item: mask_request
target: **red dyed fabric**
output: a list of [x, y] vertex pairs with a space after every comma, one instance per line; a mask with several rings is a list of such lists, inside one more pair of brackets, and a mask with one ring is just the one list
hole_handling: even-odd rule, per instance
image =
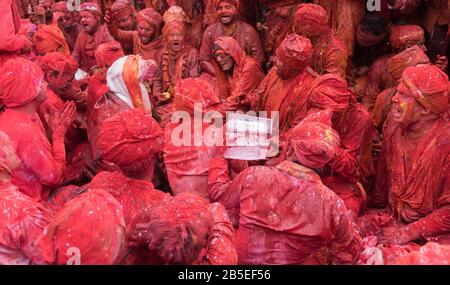
[[314, 46], [314, 53], [312, 66], [317, 73], [321, 74], [330, 73], [334, 73], [339, 75], [345, 77], [347, 66], [348, 52], [346, 47], [342, 41], [335, 35], [330, 32], [322, 34], [319, 38], [317, 42]]
[[350, 104], [353, 95], [349, 88], [347, 82], [337, 75], [333, 74], [327, 74], [317, 78], [314, 82], [311, 87], [310, 93], [308, 97], [308, 103], [310, 107], [325, 109], [329, 109], [335, 112], [341, 112], [347, 109]]
[[61, 211], [58, 212], [47, 228], [46, 235], [40, 242], [41, 247], [45, 261], [51, 264], [72, 264], [95, 265], [104, 265], [115, 264], [124, 245], [125, 239], [125, 223], [120, 204], [113, 196], [104, 190], [98, 189], [93, 189], [75, 198], [66, 204]]
[[389, 41], [392, 46], [399, 49], [409, 47], [409, 46], [423, 44], [425, 40], [424, 35], [424, 31], [420, 26], [416, 25], [396, 25], [391, 28], [390, 37]]
[[0, 69], [0, 101], [8, 107], [19, 107], [31, 102], [38, 95], [44, 75], [38, 65], [24, 58], [17, 58], [6, 61]]
[[17, 34], [20, 28], [20, 17], [19, 10], [16, 4], [16, 0], [0, 0], [0, 25], [2, 28], [2, 32], [0, 35], [0, 67], [10, 58], [15, 56], [25, 45], [29, 40], [24, 36]]
[[294, 18], [294, 29], [297, 33], [301, 33], [310, 36], [319, 36], [328, 31], [328, 15], [326, 10], [322, 6], [315, 4], [306, 3], [298, 6]]
[[[239, 264], [302, 264], [323, 247], [327, 247], [334, 263], [355, 263], [358, 259], [360, 250], [359, 239], [353, 229], [344, 202], [330, 190], [322, 184], [320, 178], [314, 171], [296, 164], [286, 161], [275, 167], [269, 167], [257, 166], [248, 168], [242, 172], [233, 180], [229, 181], [227, 165], [225, 160], [218, 158], [210, 164], [209, 181], [209, 190], [210, 200], [219, 202], [225, 206], [229, 212], [234, 209], [238, 211], [239, 225], [236, 236]], [[236, 220], [237, 216], [231, 219]]]
[[276, 55], [279, 60], [286, 64], [287, 68], [291, 69], [300, 70], [304, 70], [307, 66], [311, 64], [311, 61], [313, 53], [313, 47], [309, 39], [294, 34], [290, 34], [285, 38], [276, 51]]
[[35, 46], [37, 51], [39, 55], [44, 55], [50, 52], [60, 52], [66, 54], [70, 54], [70, 50], [68, 45], [62, 32], [57, 25], [40, 25], [34, 37]]
[[107, 162], [113, 163], [121, 168], [126, 174], [134, 177], [142, 175], [148, 169], [151, 176], [153, 173], [154, 155], [158, 152], [162, 150], [163, 140], [163, 133], [158, 124], [151, 115], [139, 109], [129, 109], [120, 112], [103, 121], [100, 126], [96, 150], [99, 152], [93, 155]]
[[98, 46], [95, 52], [95, 57], [97, 66], [98, 66], [105, 69], [112, 65], [116, 60], [124, 56], [125, 56], [122, 48], [120, 44], [114, 41], [113, 42], [105, 43]]
[[[234, 67], [232, 77], [226, 81], [225, 91], [222, 91], [222, 96], [226, 97], [230, 101], [238, 99], [248, 98], [248, 95], [256, 89], [264, 77], [263, 71], [257, 62], [251, 57], [245, 54], [244, 50], [240, 47], [238, 42], [234, 39], [230, 37], [220, 37], [213, 43], [226, 52], [234, 61]], [[220, 83], [220, 78], [224, 78], [226, 77], [222, 70], [220, 70], [221, 76], [217, 75]]]
[[410, 253], [406, 256], [398, 259], [395, 264], [404, 265], [450, 265], [450, 245], [438, 245], [440, 244], [430, 242], [423, 246], [418, 250]]
[[422, 64], [429, 64], [430, 60], [424, 52], [419, 46], [415, 45], [403, 51], [396, 55], [391, 57], [387, 62], [387, 69], [394, 80], [399, 81], [402, 75], [404, 70], [408, 67], [416, 66]]
[[0, 265], [15, 265], [46, 264], [39, 246], [39, 242], [43, 236], [45, 228], [49, 224], [52, 217], [51, 213], [40, 204], [29, 197], [20, 192], [15, 186], [2, 184], [0, 188]]
[[88, 34], [83, 31], [79, 34], [72, 54], [75, 59], [79, 64], [79, 68], [85, 71], [85, 72], [89, 72], [92, 67], [96, 65], [95, 52], [96, 48], [101, 44], [110, 42], [115, 41], [109, 33], [107, 28], [105, 25], [101, 25], [93, 35]]
[[335, 151], [341, 144], [338, 133], [331, 128], [331, 112], [321, 111], [321, 112], [310, 114], [291, 130], [289, 133], [288, 145], [292, 148], [298, 161], [303, 165], [313, 168], [321, 168], [335, 157]]

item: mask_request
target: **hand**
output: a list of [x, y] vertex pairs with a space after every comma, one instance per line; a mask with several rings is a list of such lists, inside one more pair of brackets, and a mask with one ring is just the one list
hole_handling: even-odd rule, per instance
[[75, 103], [71, 101], [67, 101], [64, 105], [61, 112], [59, 113], [53, 113], [50, 117], [50, 128], [52, 131], [53, 136], [56, 135], [63, 136], [66, 134], [67, 130], [73, 123], [77, 114], [76, 107]]
[[438, 55], [436, 59], [435, 64], [438, 68], [445, 72], [447, 71], [448, 63], [448, 58], [446, 56], [442, 56]]
[[408, 227], [398, 227], [392, 226], [394, 227], [388, 227], [383, 229], [381, 233], [378, 237], [378, 240], [379, 244], [390, 244], [401, 245], [405, 244], [414, 239], [410, 234], [407, 228]]
[[29, 54], [31, 51], [32, 47], [32, 43], [27, 37], [23, 36], [20, 37], [22, 37], [24, 41], [24, 45], [22, 49], [19, 52], [22, 54]]

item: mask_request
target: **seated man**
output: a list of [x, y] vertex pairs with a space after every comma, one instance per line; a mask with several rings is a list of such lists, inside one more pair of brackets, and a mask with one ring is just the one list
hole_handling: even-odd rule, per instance
[[70, 49], [70, 52], [73, 52], [75, 45], [77, 39], [81, 29], [79, 25], [75, 19], [75, 13], [67, 9], [67, 1], [61, 1], [53, 4], [52, 7], [52, 11], [54, 14], [59, 12], [61, 15], [57, 20], [58, 26], [61, 30], [63, 34]]
[[[264, 77], [263, 71], [259, 64], [251, 57], [245, 54], [245, 51], [241, 48], [236, 40], [230, 37], [220, 37], [214, 42], [213, 49], [213, 53], [216, 64], [214, 64], [216, 77], [219, 87], [221, 99], [230, 102], [228, 110], [232, 110], [241, 109], [246, 111], [251, 104], [248, 95], [252, 93], [258, 86]], [[254, 101], [254, 106], [258, 103]]]
[[345, 264], [353, 264], [357, 262], [360, 250], [359, 238], [352, 228], [351, 219], [342, 200], [322, 183], [320, 178], [313, 169], [320, 169], [335, 156], [335, 148], [339, 143], [339, 138], [336, 132], [331, 129], [331, 113], [322, 112], [308, 117], [293, 129], [288, 148], [283, 153], [286, 160], [274, 167], [260, 166], [250, 167], [240, 173], [234, 180], [230, 181], [227, 164], [223, 158], [215, 158], [210, 164], [208, 184], [209, 197], [211, 201], [223, 204], [229, 212], [238, 211], [238, 216], [230, 216], [235, 224], [238, 220], [238, 228], [236, 236], [239, 264], [276, 264], [280, 265], [308, 263], [322, 247], [327, 247], [333, 263]]
[[220, 1], [216, 1], [216, 8], [219, 22], [211, 25], [204, 31], [202, 43], [200, 49], [200, 62], [202, 69], [212, 75], [215, 75], [215, 71], [213, 65], [213, 44], [219, 37], [226, 36], [230, 36], [236, 40], [247, 55], [251, 56], [262, 67], [264, 63], [264, 54], [259, 36], [254, 28], [238, 19], [239, 13], [239, 0], [222, 0]]
[[0, 100], [6, 105], [7, 110], [0, 114], [0, 130], [6, 133], [14, 143], [18, 157], [22, 162], [12, 174], [12, 181], [21, 191], [36, 200], [41, 200], [47, 197], [51, 188], [59, 186], [62, 182], [66, 159], [64, 139], [67, 130], [72, 124], [76, 114], [76, 105], [70, 101], [66, 102], [60, 112], [55, 112], [52, 116], [50, 126], [52, 135], [50, 144], [41, 121], [36, 112], [41, 104], [46, 100], [47, 84], [43, 79], [44, 75], [41, 69], [34, 63], [22, 58], [16, 58], [6, 62], [0, 70]]
[[407, 68], [403, 73], [397, 93], [393, 98], [392, 110], [387, 119], [384, 131], [384, 142], [382, 154], [385, 158], [378, 173], [376, 188], [371, 200], [373, 204], [382, 207], [388, 205], [398, 219], [408, 225], [386, 228], [381, 234], [381, 242], [387, 243], [402, 244], [422, 238], [432, 238], [449, 241], [449, 227], [450, 175], [449, 146], [450, 126], [448, 119], [449, 98], [448, 93], [449, 84], [447, 75], [433, 65], [426, 65]]
[[306, 116], [307, 108], [307, 94], [314, 79], [315, 73], [308, 66], [311, 62], [313, 54], [313, 48], [310, 41], [306, 38], [295, 34], [289, 34], [283, 41], [276, 50], [276, 56], [274, 59], [274, 66], [269, 72], [252, 95], [250, 96], [251, 109], [255, 109], [259, 107], [259, 111], [267, 111], [269, 115], [273, 111], [279, 112], [280, 134], [287, 131], [303, 118]]
[[101, 24], [102, 12], [100, 6], [93, 2], [84, 2], [80, 8], [80, 22], [82, 30], [78, 37], [72, 54], [78, 64], [80, 69], [88, 73], [92, 67], [96, 65], [95, 56], [95, 49], [101, 44], [113, 41], [113, 37], [110, 35], [106, 26]]
[[20, 162], [15, 153], [14, 147], [6, 134], [0, 131], [0, 265], [16, 265], [45, 264], [39, 245], [39, 240], [43, 237], [45, 229], [52, 217], [50, 212], [39, 203], [19, 191], [11, 182], [11, 172], [17, 168]]
[[306, 3], [298, 6], [294, 18], [294, 31], [298, 34], [309, 38], [314, 46], [314, 54], [312, 62], [313, 69], [320, 74], [331, 73], [337, 74], [345, 78], [346, 73], [348, 53], [345, 44], [333, 33], [328, 24], [329, 17], [327, 12], [322, 6], [314, 4]]
[[355, 96], [349, 88], [348, 83], [338, 75], [334, 74], [326, 74], [315, 79], [308, 96], [308, 112], [314, 112], [328, 110], [333, 111], [332, 126], [340, 136], [341, 143], [336, 150], [336, 155], [325, 168], [321, 176], [325, 184], [344, 200], [347, 208], [352, 211], [354, 216], [358, 216], [361, 210], [365, 207], [366, 198], [364, 189], [361, 187], [360, 182], [366, 185], [366, 179], [374, 175], [374, 169], [372, 163], [371, 153], [372, 131], [373, 122], [370, 115], [367, 111], [364, 106], [356, 102]]

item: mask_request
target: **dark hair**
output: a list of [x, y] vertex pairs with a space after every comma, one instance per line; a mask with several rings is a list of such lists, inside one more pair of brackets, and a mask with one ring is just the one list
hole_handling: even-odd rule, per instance
[[360, 23], [361, 27], [364, 32], [370, 33], [377, 36], [383, 34], [387, 33], [387, 24], [385, 20], [381, 15], [380, 13], [366, 13]]

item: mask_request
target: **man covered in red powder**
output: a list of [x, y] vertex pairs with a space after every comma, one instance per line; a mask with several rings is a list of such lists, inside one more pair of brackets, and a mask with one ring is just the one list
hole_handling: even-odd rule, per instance
[[328, 24], [329, 17], [326, 10], [320, 5], [306, 3], [299, 5], [295, 13], [294, 22], [294, 31], [298, 34], [309, 38], [314, 46], [314, 54], [312, 64], [313, 69], [320, 74], [331, 73], [337, 74], [345, 78], [347, 65], [348, 55], [346, 47], [338, 37], [333, 33]]
[[131, 46], [133, 50], [133, 54], [142, 56], [145, 59], [149, 59], [156, 60], [160, 54], [163, 46], [163, 41], [161, 36], [161, 32], [163, 21], [162, 16], [152, 8], [147, 8], [137, 13], [137, 31], [127, 31], [119, 29], [113, 18], [113, 16], [106, 12], [105, 21], [112, 36], [123, 45], [127, 46]]
[[238, 20], [239, 10], [239, 0], [220, 0], [216, 2], [216, 8], [219, 22], [211, 25], [205, 30], [200, 50], [200, 61], [203, 71], [210, 73], [211, 75], [215, 75], [215, 71], [213, 65], [213, 45], [216, 39], [223, 36], [228, 36], [236, 39], [240, 46], [244, 49], [245, 53], [255, 59], [260, 66], [263, 66], [264, 58], [264, 54], [259, 36], [255, 29], [246, 23]]
[[[245, 54], [245, 51], [241, 48], [236, 40], [230, 37], [220, 37], [214, 42], [213, 53], [216, 64], [214, 64], [216, 77], [219, 87], [221, 99], [230, 102], [228, 110], [233, 110], [238, 109], [247, 110], [251, 103], [248, 95], [252, 93], [257, 88], [264, 77], [263, 71], [259, 64], [251, 57]], [[253, 102], [253, 106], [257, 106], [257, 102]]]
[[20, 20], [21, 20], [18, 7], [15, 0], [0, 0], [0, 25], [1, 29], [0, 38], [0, 68], [5, 61], [14, 56], [18, 54], [26, 54], [30, 52], [32, 47], [31, 41], [25, 36], [18, 34], [20, 27]]
[[422, 238], [433, 238], [448, 242], [449, 225], [450, 177], [449, 144], [448, 139], [450, 135], [450, 124], [448, 120], [449, 104], [448, 98], [449, 84], [447, 75], [433, 65], [420, 66], [407, 68], [403, 73], [397, 93], [393, 98], [393, 107], [385, 125], [383, 150], [385, 159], [378, 174], [376, 188], [371, 200], [373, 204], [382, 207], [388, 205], [398, 219], [408, 225], [385, 228], [381, 234], [381, 242], [385, 243], [402, 244]]
[[334, 191], [340, 197], [344, 200], [347, 208], [353, 212], [354, 217], [358, 216], [361, 210], [365, 207], [366, 197], [365, 192], [359, 182], [367, 186], [366, 179], [374, 175], [374, 168], [372, 164], [371, 152], [372, 130], [373, 123], [370, 115], [367, 111], [364, 106], [356, 102], [356, 98], [350, 89], [347, 82], [339, 76], [335, 74], [327, 74], [316, 78], [312, 85], [308, 98], [308, 104], [309, 112], [314, 112], [318, 110], [329, 110], [333, 112], [332, 123], [332, 127], [339, 135], [341, 143], [336, 149], [336, 154], [321, 174], [324, 184]]
[[95, 56], [95, 49], [101, 44], [109, 42], [114, 40], [111, 35], [110, 35], [106, 26], [101, 24], [102, 12], [100, 7], [98, 4], [91, 2], [84, 2], [80, 8], [80, 23], [83, 30], [78, 37], [72, 54], [76, 61], [78, 62], [79, 68], [88, 73], [92, 67], [96, 65]]
[[[127, 0], [118, 0], [113, 3], [111, 7], [111, 12], [115, 22], [119, 29], [126, 31], [133, 31], [137, 29], [136, 11], [132, 5], [131, 1]], [[123, 46], [124, 50], [126, 54], [133, 54], [133, 46], [129, 44]]]
[[77, 39], [81, 29], [79, 25], [76, 21], [74, 14], [74, 12], [69, 11], [67, 8], [67, 1], [61, 1], [53, 4], [52, 7], [52, 11], [55, 15], [55, 13], [61, 13], [57, 20], [58, 26], [63, 33], [67, 43], [69, 46], [71, 52], [73, 52], [75, 45]]
[[236, 236], [239, 264], [277, 264], [281, 265], [294, 264], [305, 264], [314, 260], [314, 256], [321, 248], [326, 247], [333, 263], [344, 264], [354, 264], [358, 259], [360, 251], [360, 242], [358, 234], [353, 229], [351, 220], [343, 201], [322, 183], [320, 177], [313, 169], [320, 169], [335, 156], [335, 149], [339, 144], [339, 137], [335, 131], [331, 129], [331, 112], [322, 112], [309, 116], [292, 130], [288, 145], [283, 155], [287, 159], [274, 167], [260, 166], [249, 167], [230, 182], [226, 160], [219, 157], [212, 159], [209, 170], [208, 189], [210, 200], [224, 205], [229, 212], [237, 210], [238, 216], [231, 216], [234, 223], [239, 222]]
[[66, 154], [64, 142], [64, 138], [67, 130], [72, 124], [76, 114], [76, 107], [74, 103], [69, 101], [63, 107], [60, 113], [56, 112], [52, 115], [50, 127], [52, 131], [51, 144], [45, 133], [42, 123], [36, 112], [41, 104], [46, 100], [47, 84], [44, 80], [44, 74], [37, 64], [21, 58], [16, 58], [6, 62], [0, 70], [0, 100], [6, 105], [7, 110], [0, 114], [0, 129], [7, 134], [14, 143], [16, 151], [21, 163], [17, 169], [12, 172], [12, 183], [18, 187], [20, 191], [39, 201], [46, 198], [52, 188], [57, 187], [62, 183], [63, 175], [66, 162]]
[[314, 79], [315, 73], [312, 69], [307, 66], [311, 63], [313, 52], [313, 47], [311, 43], [307, 38], [294, 34], [289, 34], [283, 41], [276, 50], [276, 56], [274, 59], [274, 66], [269, 72], [256, 90], [256, 94], [251, 95], [252, 110], [258, 106], [253, 104], [259, 97], [259, 110], [264, 111], [271, 112], [275, 111], [279, 112], [280, 132], [284, 132], [296, 125], [294, 124], [306, 116], [307, 108], [307, 94]]
[[39, 241], [44, 235], [44, 231], [52, 217], [51, 213], [40, 204], [18, 190], [11, 182], [11, 173], [20, 165], [20, 160], [17, 158], [13, 144], [5, 133], [0, 132], [0, 265], [18, 265], [41, 264], [45, 264], [39, 245]]

